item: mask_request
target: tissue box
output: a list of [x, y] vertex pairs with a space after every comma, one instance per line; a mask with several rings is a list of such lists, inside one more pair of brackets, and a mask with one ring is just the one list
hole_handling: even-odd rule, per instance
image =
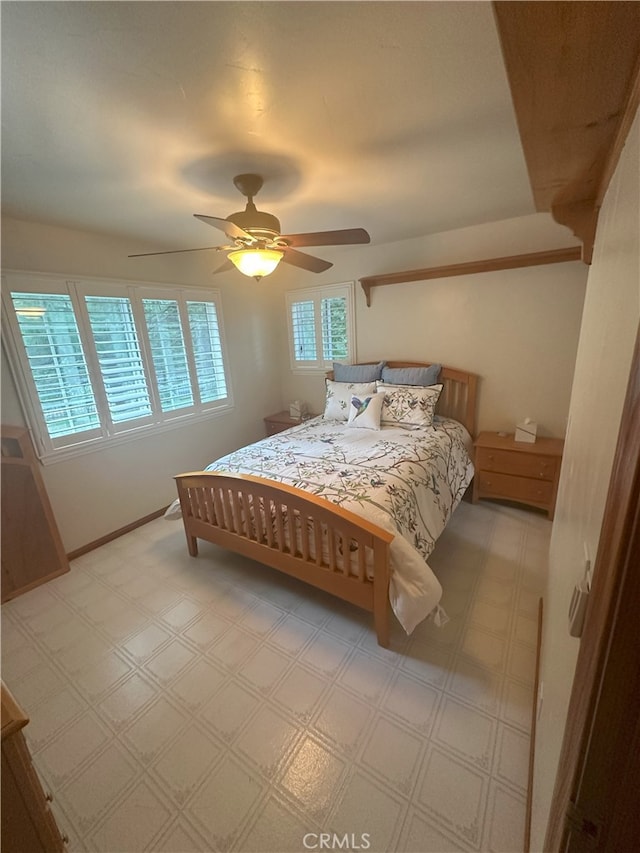
[[306, 403], [301, 401], [296, 400], [291, 403], [289, 407], [289, 411], [290, 417], [295, 419], [300, 420], [304, 419], [307, 415], [308, 411], [308, 407]]
[[532, 443], [536, 442], [537, 424], [528, 418], [523, 421], [523, 422], [516, 425], [515, 434], [515, 442]]

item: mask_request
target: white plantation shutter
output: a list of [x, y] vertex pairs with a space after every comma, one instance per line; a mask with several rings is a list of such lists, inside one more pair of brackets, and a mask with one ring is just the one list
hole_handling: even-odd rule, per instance
[[86, 305], [110, 415], [114, 424], [151, 416], [152, 410], [145, 371], [129, 298], [86, 296]]
[[196, 372], [201, 402], [205, 403], [215, 401], [227, 397], [227, 390], [220, 332], [216, 307], [214, 303], [187, 300], [187, 307]]
[[11, 296], [33, 383], [40, 401], [42, 414], [49, 436], [54, 440], [66, 435], [80, 435], [93, 432], [100, 427], [100, 420], [70, 295], [64, 294], [38, 294], [14, 292]]
[[286, 294], [288, 309], [291, 365], [294, 370], [324, 370], [331, 367], [333, 361], [351, 361], [355, 354], [353, 324], [353, 284], [343, 284], [290, 292]]
[[317, 357], [316, 340], [315, 305], [313, 300], [293, 302], [291, 309], [291, 319], [294, 347], [294, 359], [299, 362], [315, 362]]
[[347, 300], [345, 296], [334, 296], [321, 299], [321, 315], [323, 350], [324, 361], [339, 361], [347, 358], [349, 353], [347, 327]]
[[42, 460], [84, 451], [100, 443], [126, 439], [130, 434], [180, 423], [185, 417], [202, 417], [228, 408], [232, 404], [227, 376], [218, 292], [206, 291], [206, 295], [164, 286], [133, 285], [124, 282], [68, 281], [52, 276], [9, 273], [3, 278], [3, 337], [18, 389]]
[[192, 406], [194, 401], [178, 304], [177, 300], [155, 299], [142, 299], [151, 351], [161, 408], [164, 413]]

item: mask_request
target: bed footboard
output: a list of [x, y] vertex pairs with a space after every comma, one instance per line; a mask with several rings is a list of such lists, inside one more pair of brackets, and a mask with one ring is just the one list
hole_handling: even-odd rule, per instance
[[373, 613], [378, 643], [386, 648], [389, 643], [389, 612], [390, 544], [393, 534], [324, 499], [281, 483], [248, 475], [214, 472], [195, 472], [176, 476], [189, 554], [197, 557], [197, 538], [203, 539], [277, 569]]

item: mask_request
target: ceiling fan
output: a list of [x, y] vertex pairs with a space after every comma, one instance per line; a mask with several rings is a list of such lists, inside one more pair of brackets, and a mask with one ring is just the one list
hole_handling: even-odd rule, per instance
[[240, 174], [233, 179], [234, 185], [248, 200], [244, 211], [233, 213], [224, 219], [205, 215], [193, 214], [196, 218], [222, 231], [232, 243], [230, 245], [145, 253], [129, 255], [129, 258], [210, 250], [229, 252], [224, 263], [212, 272], [217, 273], [237, 267], [243, 274], [253, 277], [258, 281], [275, 270], [280, 261], [316, 273], [320, 273], [330, 268], [333, 264], [317, 257], [298, 251], [297, 247], [362, 244], [370, 243], [370, 237], [366, 230], [360, 228], [282, 235], [279, 220], [271, 214], [256, 209], [253, 199], [263, 185], [263, 178], [256, 174]]

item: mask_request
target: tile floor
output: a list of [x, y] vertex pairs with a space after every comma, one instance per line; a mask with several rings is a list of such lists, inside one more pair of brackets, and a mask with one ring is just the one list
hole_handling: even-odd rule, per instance
[[70, 573], [2, 606], [3, 678], [32, 719], [25, 731], [36, 767], [54, 796], [54, 812], [74, 851], [185, 853], [192, 851], [301, 851], [319, 847], [319, 833], [347, 834], [351, 849], [424, 853], [431, 851], [522, 851], [538, 605], [544, 579], [551, 523], [538, 514], [488, 503], [460, 505], [430, 560], [445, 589], [443, 604], [451, 619], [443, 629], [424, 622], [409, 639], [396, 629], [390, 651], [377, 647], [370, 616], [286, 577], [204, 543], [199, 559], [188, 558], [181, 524], [159, 519], [73, 562]]

